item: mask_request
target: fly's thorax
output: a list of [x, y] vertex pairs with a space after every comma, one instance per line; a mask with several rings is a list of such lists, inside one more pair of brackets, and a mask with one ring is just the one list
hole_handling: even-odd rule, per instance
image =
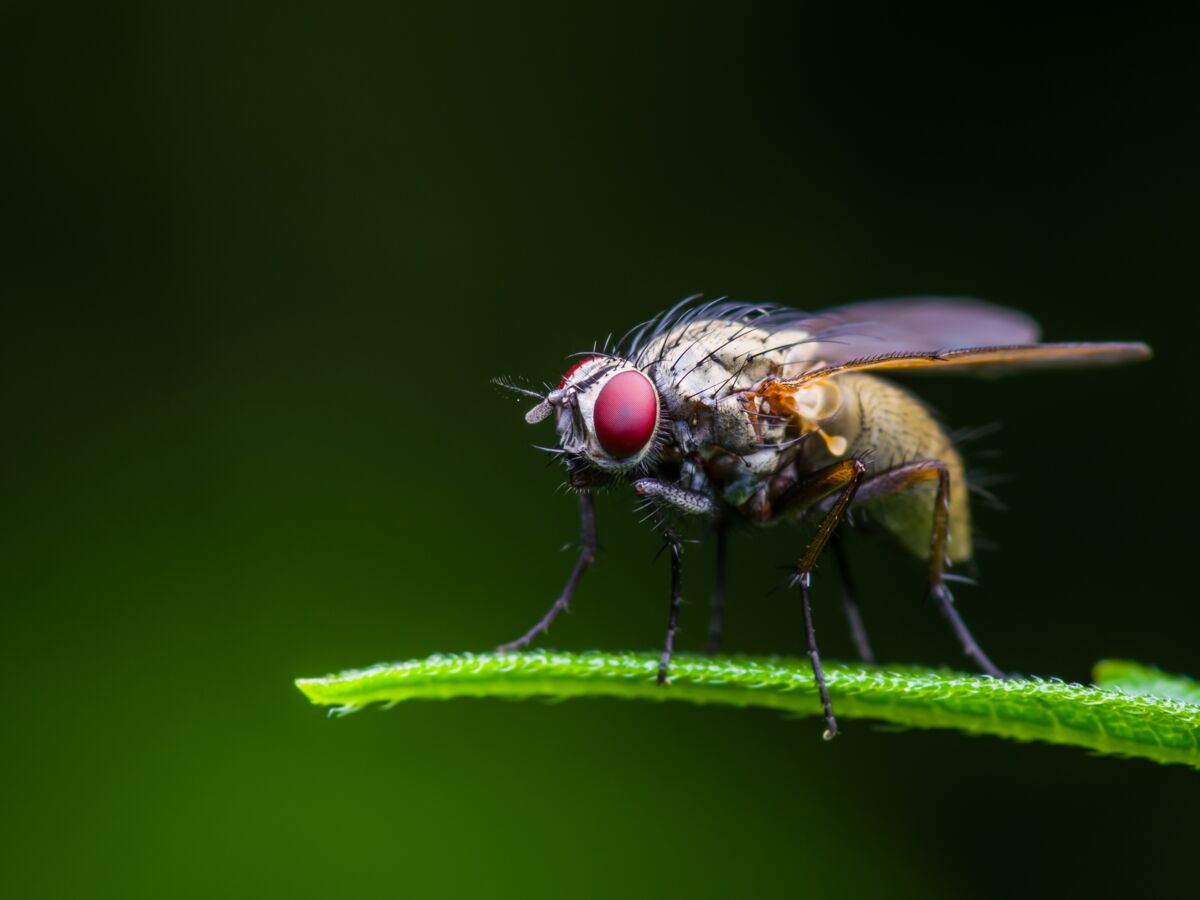
[[849, 439], [829, 432], [822, 426], [837, 418], [845, 403], [837, 384], [822, 382], [797, 387], [769, 377], [751, 389], [722, 399], [712, 407], [715, 437], [707, 455], [710, 477], [726, 502], [736, 507], [754, 521], [769, 521], [771, 493], [779, 494], [798, 479], [797, 473], [819, 468], [818, 456], [824, 464], [842, 457], [849, 446]]
[[742, 321], [717, 319], [703, 319], [672, 330], [647, 345], [638, 355], [635, 361], [653, 370], [669, 403], [697, 401], [711, 403], [728, 394], [748, 389], [770, 376], [792, 377], [812, 367], [815, 344], [809, 342], [809, 332], [796, 328], [771, 331]]
[[626, 472], [644, 464], [652, 454], [664, 433], [666, 416], [658, 389], [649, 375], [630, 362], [610, 357], [591, 357], [574, 366], [564, 377], [558, 391], [553, 394], [557, 412], [557, 427], [561, 447], [569, 454], [582, 458], [600, 470], [612, 473]]
[[712, 427], [712, 444], [732, 453], [744, 456], [754, 451], [763, 442], [760, 432], [756, 425], [756, 418], [751, 412], [744, 398], [739, 395], [732, 395], [717, 402], [711, 411]]

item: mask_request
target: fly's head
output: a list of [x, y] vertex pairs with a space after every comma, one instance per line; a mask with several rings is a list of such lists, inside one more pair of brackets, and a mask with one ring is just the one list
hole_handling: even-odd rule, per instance
[[606, 356], [591, 356], [579, 361], [564, 375], [558, 387], [525, 415], [530, 424], [554, 416], [561, 448], [569, 461], [579, 460], [609, 475], [620, 475], [651, 464], [666, 435], [664, 403], [651, 377], [628, 361]]

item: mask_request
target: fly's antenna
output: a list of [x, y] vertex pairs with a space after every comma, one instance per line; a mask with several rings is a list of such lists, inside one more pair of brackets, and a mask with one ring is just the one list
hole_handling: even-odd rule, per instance
[[537, 392], [512, 383], [504, 378], [491, 379], [496, 386], [519, 394], [536, 398], [539, 402], [533, 407], [527, 411], [524, 418], [528, 424], [537, 424], [549, 417], [553, 411], [553, 404], [548, 394], [544, 395]]
[[537, 399], [539, 402], [525, 414], [525, 421], [530, 424], [537, 424], [550, 416], [553, 410], [553, 402], [550, 396], [553, 392], [547, 389], [543, 394], [516, 383], [516, 379], [509, 376], [499, 376], [490, 380], [493, 385], [502, 390]]
[[545, 400], [545, 394], [537, 392], [517, 383], [517, 378], [510, 376], [498, 376], [489, 380], [492, 384], [501, 390], [535, 398], [541, 400]]
[[525, 413], [525, 419], [528, 424], [537, 424], [543, 421], [551, 415], [553, 411], [554, 405], [549, 398], [540, 400], [542, 401]]

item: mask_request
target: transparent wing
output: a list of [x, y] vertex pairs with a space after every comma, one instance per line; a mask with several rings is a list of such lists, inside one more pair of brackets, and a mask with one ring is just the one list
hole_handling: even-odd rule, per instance
[[812, 334], [814, 355], [825, 365], [831, 366], [865, 358], [952, 348], [1009, 346], [1034, 344], [1040, 339], [1040, 328], [1034, 320], [1020, 312], [970, 298], [917, 297], [863, 302], [809, 314], [788, 314], [782, 311], [769, 313], [760, 323], [771, 330], [799, 328]]

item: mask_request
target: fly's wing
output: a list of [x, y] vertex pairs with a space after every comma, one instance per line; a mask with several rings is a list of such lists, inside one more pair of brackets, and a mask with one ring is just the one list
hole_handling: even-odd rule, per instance
[[788, 385], [795, 386], [851, 371], [911, 369], [915, 370], [959, 368], [972, 374], [999, 375], [1020, 371], [1054, 368], [1076, 368], [1127, 363], [1148, 359], [1152, 355], [1148, 344], [1134, 342], [1115, 342], [1111, 343], [1053, 343], [1007, 346], [990, 346], [937, 351], [903, 351], [823, 366], [786, 381]]
[[1067, 368], [1117, 364], [1150, 358], [1150, 348], [1140, 343], [1037, 343], [1041, 332], [1037, 323], [1022, 313], [974, 299], [933, 297], [872, 301], [836, 308], [806, 316], [781, 310], [768, 314], [764, 321], [774, 328], [800, 329], [811, 335], [802, 351], [809, 356], [807, 372], [799, 358], [791, 357], [784, 381], [800, 384], [848, 371], [880, 369], [935, 372], [953, 368], [956, 373], [993, 376], [1034, 369]]
[[1020, 312], [970, 298], [917, 297], [864, 302], [831, 309], [808, 315], [780, 310], [768, 314], [762, 323], [772, 329], [803, 330], [812, 337], [806, 352], [823, 366], [835, 366], [862, 359], [948, 348], [1008, 346], [1034, 344], [1039, 340], [1040, 330], [1036, 322]]

